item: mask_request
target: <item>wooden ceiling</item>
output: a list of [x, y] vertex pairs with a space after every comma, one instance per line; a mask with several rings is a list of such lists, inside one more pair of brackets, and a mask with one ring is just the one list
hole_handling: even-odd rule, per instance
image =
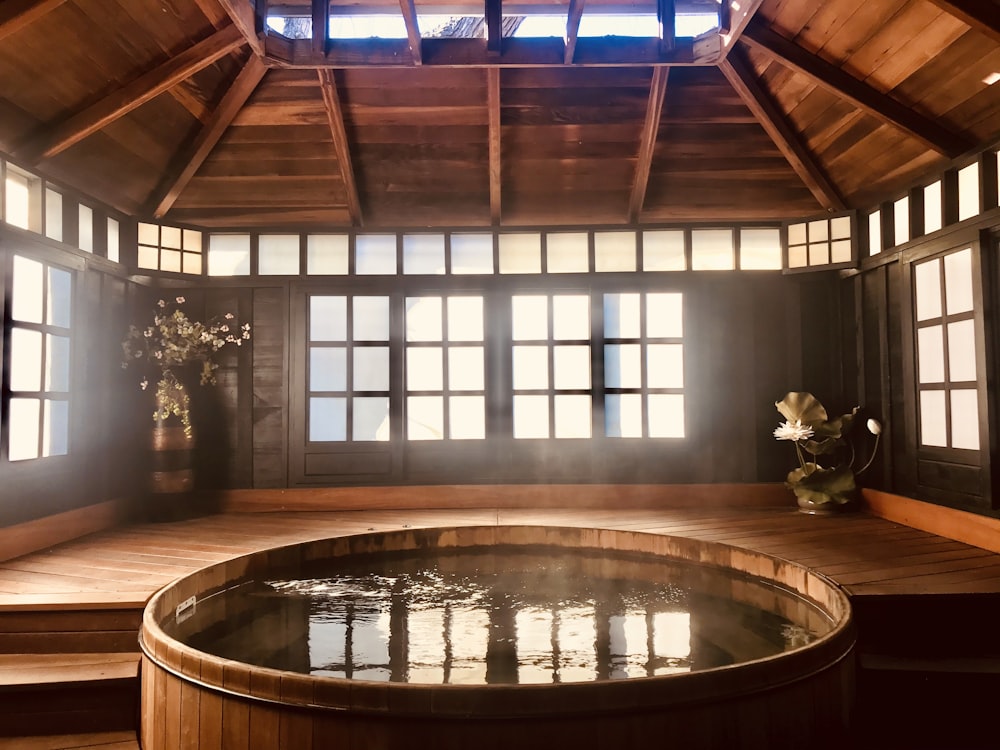
[[[990, 0], [757, 0], [729, 13], [730, 34], [675, 40], [576, 37], [580, 17], [620, 7], [655, 14], [656, 7], [626, 0], [532, 0], [502, 10], [499, 0], [450, 0], [448, 12], [486, 15], [483, 39], [419, 39], [417, 16], [433, 6], [412, 0], [333, 0], [329, 13], [376, 11], [400, 14], [408, 24], [407, 40], [327, 40], [322, 31], [327, 3], [296, 0], [302, 13], [316, 18], [316, 38], [291, 41], [264, 28], [249, 0], [5, 0], [0, 6], [0, 147], [14, 162], [135, 216], [206, 227], [377, 227], [604, 224], [793, 218], [872, 204], [958, 157], [1000, 139], [1000, 88], [983, 80], [1000, 69], [1000, 1]], [[501, 12], [564, 14], [568, 38], [522, 39], [500, 37]], [[705, 0], [659, 0], [666, 18]]]

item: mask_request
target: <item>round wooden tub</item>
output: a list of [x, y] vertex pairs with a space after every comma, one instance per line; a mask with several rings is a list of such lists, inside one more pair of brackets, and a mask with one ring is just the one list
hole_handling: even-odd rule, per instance
[[[271, 549], [211, 566], [172, 583], [154, 596], [145, 610], [140, 637], [142, 651], [140, 739], [144, 750], [214, 749], [241, 750], [348, 748], [474, 748], [478, 750], [510, 748], [643, 748], [661, 746], [692, 748], [833, 748], [848, 745], [854, 692], [854, 629], [848, 599], [831, 581], [799, 565], [748, 550], [684, 538], [624, 531], [547, 527], [497, 526], [409, 530], [341, 537]], [[452, 685], [362, 681], [279, 671], [218, 658], [170, 638], [161, 626], [181, 608], [241, 582], [307, 562], [349, 555], [437, 548], [479, 548], [499, 545], [521, 545], [626, 551], [663, 556], [664, 560], [732, 570], [729, 597], [760, 596], [746, 593], [739, 580], [767, 581], [787, 599], [786, 592], [809, 601], [833, 628], [813, 643], [767, 658], [690, 673], [583, 683], [515, 685]]]

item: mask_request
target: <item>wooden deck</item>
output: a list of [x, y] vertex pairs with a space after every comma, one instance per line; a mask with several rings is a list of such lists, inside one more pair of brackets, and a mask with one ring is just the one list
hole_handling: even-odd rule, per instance
[[211, 563], [272, 546], [325, 537], [406, 528], [464, 525], [527, 524], [599, 527], [684, 536], [750, 548], [805, 564], [841, 584], [851, 595], [908, 594], [1000, 593], [1000, 555], [992, 552], [862, 513], [833, 516], [810, 516], [785, 508], [717, 509], [702, 510], [685, 508], [657, 510], [556, 510], [552, 509], [388, 510], [222, 514], [162, 524], [133, 525], [98, 533], [0, 564], [0, 605], [7, 609], [52, 604], [98, 602], [128, 605], [143, 601], [169, 581]]

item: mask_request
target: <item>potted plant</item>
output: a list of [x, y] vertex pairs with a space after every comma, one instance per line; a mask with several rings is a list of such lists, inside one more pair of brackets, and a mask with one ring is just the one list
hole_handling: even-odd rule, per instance
[[849, 508], [856, 498], [856, 477], [870, 466], [875, 456], [882, 427], [876, 419], [867, 420], [867, 430], [876, 437], [870, 458], [855, 472], [854, 465], [858, 455], [850, 436], [860, 407], [855, 407], [849, 412], [831, 420], [821, 402], [808, 392], [789, 392], [781, 401], [775, 402], [776, 408], [785, 419], [774, 431], [774, 438], [793, 442], [799, 465], [787, 474], [785, 485], [795, 493], [800, 510], [807, 513], [830, 513]]

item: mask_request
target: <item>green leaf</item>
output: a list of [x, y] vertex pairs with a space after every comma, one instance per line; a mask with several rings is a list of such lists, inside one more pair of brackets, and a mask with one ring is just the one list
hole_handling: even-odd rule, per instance
[[824, 406], [809, 392], [790, 392], [780, 401], [775, 403], [777, 410], [789, 421], [799, 420], [803, 425], [813, 426], [824, 423], [828, 416]]
[[824, 468], [808, 462], [805, 470], [798, 468], [789, 473], [785, 484], [800, 498], [815, 504], [824, 504], [829, 503], [844, 504], [850, 501], [856, 488], [854, 473], [849, 466], [843, 465], [833, 468]]

